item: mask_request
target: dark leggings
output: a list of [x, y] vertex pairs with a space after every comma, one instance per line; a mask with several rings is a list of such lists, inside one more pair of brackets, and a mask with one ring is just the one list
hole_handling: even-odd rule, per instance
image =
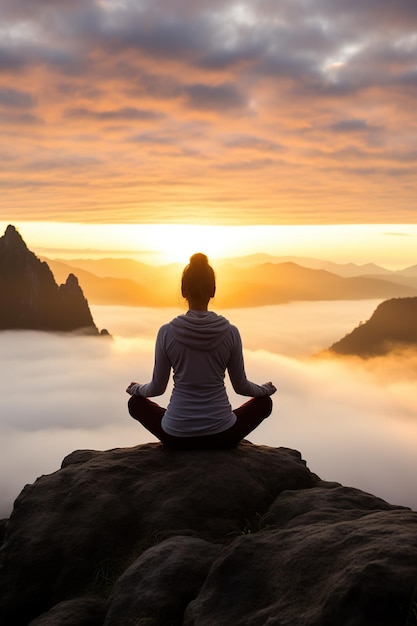
[[134, 395], [129, 399], [128, 406], [130, 415], [141, 424], [164, 444], [169, 447], [182, 450], [190, 449], [225, 448], [234, 447], [261, 423], [272, 412], [272, 401], [269, 395], [262, 396], [251, 399], [241, 406], [233, 411], [237, 418], [235, 424], [227, 430], [216, 434], [188, 437], [175, 437], [164, 432], [161, 425], [161, 421], [166, 409], [148, 399], [141, 396]]

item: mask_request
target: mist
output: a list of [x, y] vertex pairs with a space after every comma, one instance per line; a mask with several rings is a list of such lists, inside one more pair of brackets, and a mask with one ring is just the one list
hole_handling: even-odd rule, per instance
[[[253, 443], [294, 448], [300, 451], [310, 469], [323, 479], [362, 489], [393, 503], [417, 509], [415, 442], [417, 438], [417, 404], [415, 400], [415, 387], [417, 376], [417, 352], [408, 352], [371, 360], [327, 358], [314, 356], [370, 317], [378, 301], [302, 303], [221, 312], [240, 328], [245, 349], [245, 364], [248, 377], [259, 384], [271, 379], [277, 387], [272, 415], [248, 437]], [[181, 309], [144, 309], [124, 307], [91, 307], [97, 326], [109, 328], [114, 338], [74, 337], [26, 331], [0, 333], [0, 357], [2, 376], [0, 382], [0, 433], [2, 444], [0, 463], [0, 517], [9, 517], [15, 499], [26, 483], [32, 483], [38, 476], [58, 470], [63, 458], [75, 449], [103, 450], [156, 440], [128, 416], [126, 386], [131, 381], [148, 382], [152, 372], [155, 335], [160, 325], [180, 313]], [[246, 399], [235, 395], [227, 381], [229, 396], [234, 408]], [[163, 405], [168, 404], [170, 387], [157, 401]]]

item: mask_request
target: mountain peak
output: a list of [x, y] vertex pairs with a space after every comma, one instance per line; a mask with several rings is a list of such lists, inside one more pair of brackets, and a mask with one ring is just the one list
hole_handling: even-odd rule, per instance
[[69, 275], [65, 284], [58, 286], [47, 263], [42, 261], [30, 250], [17, 230], [13, 225], [8, 225], [3, 237], [0, 237], [0, 299], [2, 303], [0, 314], [0, 330], [21, 329], [68, 332], [79, 331], [97, 335], [98, 331], [93, 321], [89, 307], [77, 279], [73, 274]]
[[17, 229], [13, 225], [9, 224], [6, 229], [3, 237], [0, 237], [0, 246], [3, 242], [3, 246], [7, 249], [22, 249], [27, 250], [27, 247], [23, 239]]
[[6, 237], [10, 237], [16, 235], [14, 234], [19, 234], [17, 230], [14, 225], [9, 224], [6, 229], [5, 234]]
[[392, 350], [398, 348], [417, 347], [417, 297], [409, 297], [407, 298], [393, 298], [380, 303], [369, 320], [361, 324], [343, 338], [332, 345], [328, 350], [343, 355], [354, 355], [364, 357], [369, 357], [387, 354]]
[[66, 283], [65, 283], [68, 288], [73, 289], [78, 289], [79, 287], [79, 282], [77, 277], [72, 273], [70, 273], [67, 278]]

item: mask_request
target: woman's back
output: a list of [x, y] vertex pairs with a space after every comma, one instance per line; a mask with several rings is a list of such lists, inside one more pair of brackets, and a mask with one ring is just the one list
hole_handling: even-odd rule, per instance
[[[270, 413], [272, 405], [269, 396], [276, 390], [272, 383], [258, 385], [247, 380], [244, 368], [241, 338], [238, 329], [222, 316], [208, 310], [208, 303], [215, 294], [215, 276], [206, 256], [200, 253], [192, 256], [182, 275], [182, 294], [189, 304], [188, 313], [177, 317], [160, 328], [156, 341], [154, 370], [152, 380], [148, 384], [131, 383], [126, 391], [133, 396], [129, 404], [131, 415], [142, 423], [162, 441], [176, 447], [184, 447], [187, 439], [190, 445], [203, 446], [229, 446], [252, 429]], [[253, 396], [253, 400], [233, 412], [223, 383], [227, 369], [234, 390], [242, 395]], [[163, 394], [167, 386], [171, 370], [173, 374], [174, 386], [170, 401], [166, 410], [149, 401], [138, 400]], [[268, 397], [268, 402], [254, 400]]]

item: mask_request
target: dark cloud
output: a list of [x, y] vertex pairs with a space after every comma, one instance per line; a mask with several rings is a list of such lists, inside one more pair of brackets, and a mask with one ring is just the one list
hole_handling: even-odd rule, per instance
[[373, 126], [368, 124], [366, 120], [362, 119], [348, 119], [339, 121], [329, 126], [329, 130], [334, 131], [338, 133], [360, 133], [374, 131], [378, 131], [382, 130], [382, 127]]
[[158, 131], [153, 132], [149, 132], [141, 133], [137, 135], [130, 137], [129, 141], [135, 143], [152, 146], [171, 146], [173, 143], [173, 137], [171, 133], [165, 133]]
[[65, 116], [72, 119], [106, 121], [122, 121], [151, 120], [159, 119], [163, 116], [152, 110], [143, 110], [132, 107], [125, 107], [116, 110], [96, 111], [84, 108], [79, 108], [69, 109], [65, 112]]
[[18, 71], [20, 74], [25, 70], [34, 69], [41, 66], [54, 71], [60, 71], [64, 74], [86, 73], [88, 65], [87, 60], [76, 48], [72, 51], [59, 46], [59, 43], [55, 46], [40, 44], [34, 44], [27, 42], [16, 44], [10, 50], [0, 46], [0, 69], [6, 72], [14, 72]]
[[29, 161], [24, 167], [25, 172], [52, 172], [55, 170], [61, 170], [71, 175], [75, 173], [77, 170], [83, 172], [88, 170], [91, 173], [95, 167], [103, 163], [99, 156], [84, 156], [75, 154], [71, 156], [67, 154], [63, 155], [56, 154], [54, 158], [43, 158], [41, 157], [33, 161]]
[[8, 0], [0, 0], [0, 9], [4, 17], [18, 21], [22, 19], [33, 18], [37, 18], [43, 13], [51, 9], [65, 10], [71, 10], [78, 6], [82, 6], [89, 3], [84, 2], [84, 0], [37, 0], [37, 2], [33, 2], [30, 0], [14, 0], [11, 2]]
[[[417, 21], [414, 1], [403, 0], [394, 6], [388, 0], [380, 3], [369, 0], [358, 2], [320, 0], [316, 2], [286, 1], [278, 3], [264, 2], [234, 4], [219, 1], [215, 6], [200, 1], [191, 11], [180, 1], [162, 5], [146, 2], [117, 4], [109, 0], [102, 3], [41, 2], [37, 3], [19, 2], [6, 12], [13, 52], [3, 53], [3, 65], [42, 64], [53, 67], [62, 67], [62, 71], [98, 71], [94, 55], [99, 50], [107, 56], [107, 72], [116, 71], [116, 57], [135, 50], [146, 58], [171, 63], [175, 61], [210, 72], [232, 70], [251, 75], [288, 78], [342, 93], [341, 85], [350, 85], [351, 89], [365, 86], [361, 77], [366, 74], [365, 83], [392, 80], [402, 72], [412, 72], [410, 65], [415, 57], [416, 45], [413, 35]], [[325, 67], [335, 63], [343, 63], [347, 57], [349, 68], [340, 69], [338, 80], [327, 81]], [[12, 32], [24, 23], [28, 37], [14, 37]], [[373, 20], [374, 30], [369, 31], [367, 20]]]
[[196, 109], [213, 110], [220, 112], [225, 112], [231, 110], [235, 110], [244, 107], [246, 103], [245, 99], [241, 92], [232, 84], [223, 84], [214, 86], [202, 84], [195, 84], [184, 87], [184, 91], [191, 107]]
[[413, 70], [406, 71], [401, 75], [398, 82], [403, 85], [406, 86], [413, 87], [414, 89], [417, 88], [417, 69], [411, 69]]
[[139, 15], [127, 16], [127, 20], [120, 24], [111, 23], [103, 28], [101, 43], [103, 47], [114, 52], [132, 49], [136, 49], [156, 59], [189, 59], [198, 54], [204, 45], [209, 45], [210, 35], [206, 22], [202, 19], [190, 20], [184, 19], [180, 16], [167, 18], [162, 14], [157, 21], [152, 14], [145, 16]]
[[[155, 57], [181, 58], [193, 56], [197, 59], [236, 58], [239, 53], [243, 59], [263, 55], [267, 51], [287, 51], [287, 57], [307, 53], [323, 54], [345, 44], [350, 37], [356, 43], [366, 36], [382, 38], [384, 30], [393, 32], [400, 27], [411, 34], [417, 22], [417, 12], [414, 0], [401, 0], [394, 4], [388, 0], [343, 0], [336, 3], [332, 0], [267, 2], [242, 3], [235, 5], [225, 1], [216, 3], [200, 2], [191, 11], [186, 3], [177, 1], [162, 4], [139, 2], [118, 4], [110, 1], [101, 3], [85, 2], [28, 2], [4, 3], [8, 8], [4, 16], [10, 25], [18, 25], [23, 20], [33, 20], [33, 26], [47, 34], [46, 40], [56, 45], [58, 35], [75, 37], [74, 44], [83, 39], [98, 42], [114, 50], [133, 46]], [[366, 21], [370, 19], [378, 29], [369, 34]], [[52, 31], [46, 33], [47, 25]]]
[[19, 69], [25, 65], [26, 61], [24, 55], [19, 51], [11, 50], [4, 46], [0, 45], [0, 68], [3, 72], [6, 71], [15, 71]]
[[259, 137], [247, 135], [241, 135], [236, 137], [226, 139], [225, 143], [228, 147], [240, 149], [244, 149], [257, 151], [264, 152], [276, 152], [281, 150], [284, 147], [275, 141], [266, 139]]
[[253, 158], [255, 159], [247, 160], [231, 161], [227, 163], [219, 164], [217, 166], [219, 170], [227, 172], [234, 171], [245, 172], [253, 172], [257, 170], [268, 168], [272, 167], [277, 165], [277, 161], [273, 159], [269, 158]]
[[414, 0], [404, 0], [394, 3], [389, 0], [340, 0], [336, 3], [331, 0], [319, 0], [315, 3], [316, 9], [324, 15], [328, 15], [332, 20], [338, 18], [362, 30], [367, 28], [371, 25], [375, 27], [376, 24], [392, 29], [401, 28], [415, 28], [417, 21], [417, 6]]
[[252, 67], [258, 64], [264, 53], [262, 43], [257, 40], [251, 42], [249, 33], [249, 41], [241, 42], [240, 46], [228, 47], [212, 47], [205, 53], [203, 52], [198, 60], [198, 66], [204, 69], [213, 71], [224, 70], [233, 70], [237, 71], [240, 69], [244, 70], [248, 67]]
[[31, 108], [34, 104], [34, 100], [33, 96], [29, 93], [21, 91], [11, 88], [4, 88], [0, 87], [0, 106], [16, 109], [26, 109]]
[[18, 126], [26, 127], [44, 125], [44, 120], [38, 116], [34, 114], [28, 113], [16, 113], [13, 111], [8, 110], [7, 112], [0, 112], [0, 124], [3, 123], [9, 126]]

